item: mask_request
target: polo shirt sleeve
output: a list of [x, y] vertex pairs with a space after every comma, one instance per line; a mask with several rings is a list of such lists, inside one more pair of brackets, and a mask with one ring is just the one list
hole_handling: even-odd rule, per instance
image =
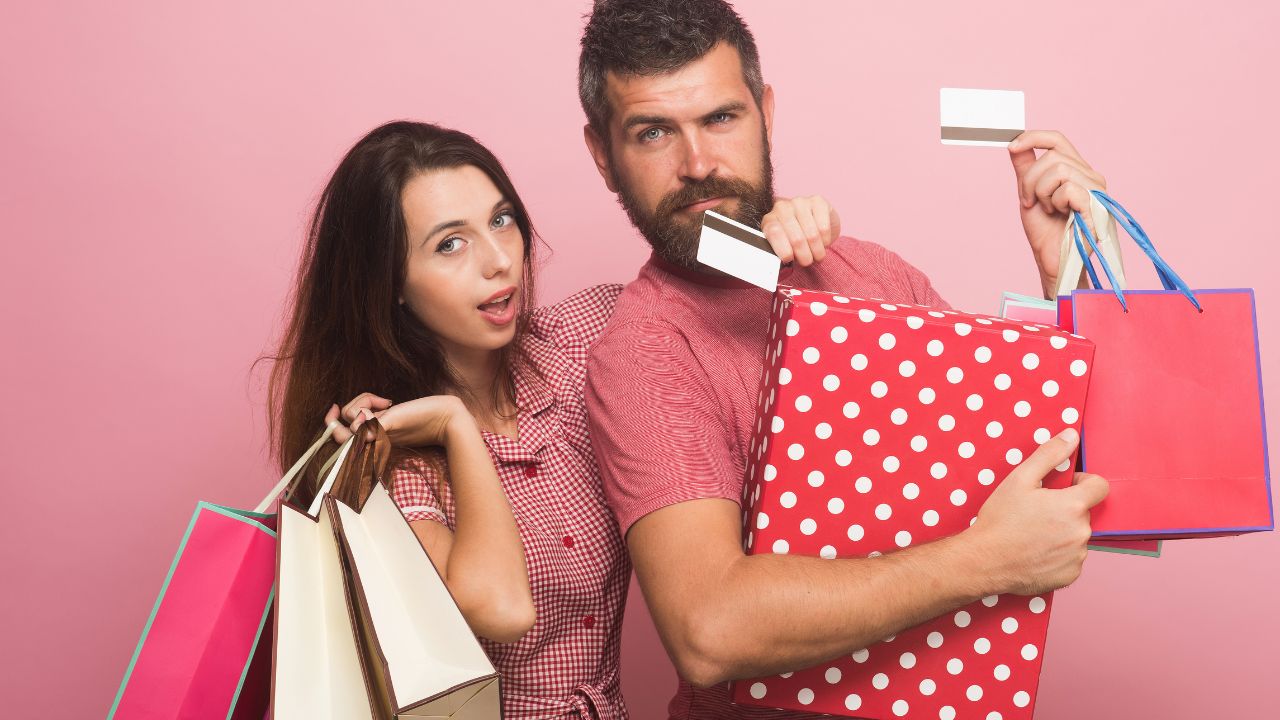
[[915, 303], [919, 305], [945, 310], [952, 308], [941, 296], [934, 287], [928, 277], [916, 267], [899, 258], [905, 278]]
[[661, 320], [645, 319], [611, 327], [592, 349], [587, 368], [586, 399], [592, 443], [608, 502], [624, 535], [640, 517], [664, 507], [694, 499], [721, 498], [740, 501], [741, 479], [735, 476], [730, 429], [725, 423], [708, 378], [677, 327]]
[[885, 282], [896, 286], [896, 291], [904, 297], [910, 297], [914, 304], [935, 308], [941, 310], [948, 310], [952, 308], [941, 296], [934, 287], [926, 274], [892, 250], [876, 244], [863, 242], [862, 246], [873, 258], [872, 264]]

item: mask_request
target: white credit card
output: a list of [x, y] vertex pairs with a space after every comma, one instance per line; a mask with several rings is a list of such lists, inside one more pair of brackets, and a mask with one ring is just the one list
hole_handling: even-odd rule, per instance
[[776, 289], [782, 261], [771, 250], [763, 232], [749, 227], [716, 212], [708, 210], [704, 215], [697, 253], [697, 260], [703, 264], [772, 292]]
[[1004, 147], [1026, 129], [1024, 92], [1019, 91], [950, 88], [941, 88], [940, 93], [941, 123], [941, 143], [951, 145], [960, 145]]

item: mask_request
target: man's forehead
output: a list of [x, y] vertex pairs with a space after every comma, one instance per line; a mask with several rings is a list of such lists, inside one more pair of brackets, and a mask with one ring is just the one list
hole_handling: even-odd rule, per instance
[[612, 110], [613, 124], [617, 126], [626, 121], [628, 115], [658, 115], [679, 119], [698, 116], [717, 107], [736, 102], [752, 103], [751, 93], [744, 80], [737, 51], [731, 46], [721, 43], [701, 57], [669, 73], [650, 75], [621, 74], [611, 71], [606, 76], [606, 96]]

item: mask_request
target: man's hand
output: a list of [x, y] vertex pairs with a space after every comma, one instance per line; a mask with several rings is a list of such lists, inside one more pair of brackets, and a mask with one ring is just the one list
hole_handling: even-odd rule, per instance
[[1079, 440], [1078, 432], [1069, 429], [1044, 444], [1009, 475], [982, 506], [971, 532], [984, 548], [984, 554], [997, 563], [992, 572], [1000, 591], [1026, 595], [1035, 595], [1069, 585], [1079, 577], [1087, 552], [1086, 546], [1091, 534], [1089, 511], [1108, 495], [1108, 483], [1099, 476], [1077, 472], [1073, 487], [1061, 489], [1042, 488], [1043, 478], [1069, 459]]
[[[1021, 220], [1039, 270], [1044, 297], [1052, 298], [1059, 281], [1061, 242], [1072, 210], [1079, 211], [1091, 230], [1095, 232], [1096, 226], [1090, 210], [1090, 190], [1106, 190], [1106, 179], [1091, 167], [1061, 132], [1027, 130], [1008, 145], [1017, 180]], [[1037, 158], [1036, 150], [1044, 151]]]
[[826, 249], [840, 235], [840, 221], [837, 213], [823, 197], [816, 196], [776, 199], [774, 207], [761, 221], [761, 228], [774, 252], [784, 264], [794, 262], [804, 268], [825, 258]]

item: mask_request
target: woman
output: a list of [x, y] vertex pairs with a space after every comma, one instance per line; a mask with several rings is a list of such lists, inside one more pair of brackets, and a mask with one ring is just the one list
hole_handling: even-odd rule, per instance
[[[400, 450], [394, 460], [391, 492], [503, 679], [503, 712], [508, 719], [556, 717], [627, 718], [618, 678], [621, 620], [631, 568], [625, 548], [604, 498], [590, 446], [582, 392], [588, 348], [606, 323], [620, 286], [594, 286], [550, 307], [532, 307], [534, 231], [523, 204], [498, 159], [468, 135], [422, 123], [393, 122], [376, 129], [356, 144], [339, 165], [320, 198], [303, 258], [291, 318], [272, 379], [274, 435], [285, 465], [311, 442], [319, 415], [358, 422], [375, 414], [398, 448], [439, 446], [445, 458]], [[357, 396], [340, 412], [332, 400]]]

